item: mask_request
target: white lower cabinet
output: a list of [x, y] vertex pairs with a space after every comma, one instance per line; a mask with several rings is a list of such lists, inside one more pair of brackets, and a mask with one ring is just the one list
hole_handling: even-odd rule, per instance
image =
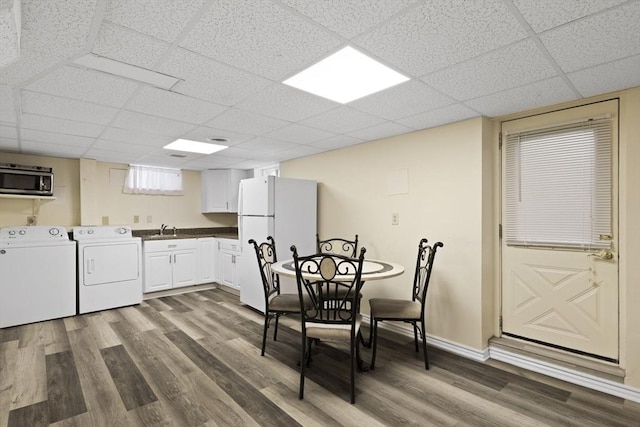
[[144, 262], [144, 292], [152, 292], [197, 284], [200, 278], [200, 264], [197, 239], [177, 239], [173, 240], [149, 241], [143, 242]]
[[231, 288], [239, 290], [238, 273], [238, 259], [241, 254], [241, 249], [239, 240], [235, 239], [217, 239], [217, 255], [216, 272], [217, 274], [216, 281], [221, 284]]
[[198, 238], [198, 247], [200, 263], [199, 273], [200, 271], [199, 283], [207, 283], [214, 282], [216, 278], [215, 273], [216, 255], [217, 243], [215, 238], [212, 237], [208, 238]]

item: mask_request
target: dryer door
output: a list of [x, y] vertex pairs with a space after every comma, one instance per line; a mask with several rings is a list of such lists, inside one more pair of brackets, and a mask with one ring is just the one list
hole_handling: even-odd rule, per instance
[[86, 246], [82, 249], [83, 259], [83, 273], [82, 278], [84, 286], [89, 286], [107, 284], [117, 282], [122, 282], [137, 279], [140, 275], [140, 245], [132, 242], [130, 243], [107, 243], [98, 245]]

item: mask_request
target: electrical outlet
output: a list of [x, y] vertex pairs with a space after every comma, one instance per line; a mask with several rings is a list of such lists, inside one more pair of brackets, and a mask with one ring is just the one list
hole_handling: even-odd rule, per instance
[[107, 216], [102, 216], [102, 225], [109, 225], [109, 217]]
[[37, 219], [38, 218], [34, 215], [32, 216], [27, 216], [27, 225], [29, 226], [36, 225]]
[[146, 222], [148, 223], [152, 223], [152, 217], [150, 214], [148, 217], [147, 215]]
[[139, 223], [140, 219], [139, 220], [139, 215], [134, 215], [133, 218], [133, 223]]
[[392, 225], [398, 225], [399, 223], [399, 213], [392, 213]]

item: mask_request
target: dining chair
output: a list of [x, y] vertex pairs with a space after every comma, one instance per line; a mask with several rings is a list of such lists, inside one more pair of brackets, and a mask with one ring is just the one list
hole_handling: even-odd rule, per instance
[[320, 240], [319, 235], [316, 233], [317, 251], [319, 253], [326, 253], [349, 256], [354, 258], [357, 256], [358, 236], [356, 233], [354, 240], [348, 240], [341, 238], [333, 238], [322, 240]]
[[[353, 296], [359, 294], [363, 283], [361, 279], [362, 269], [366, 249], [362, 248], [358, 258], [320, 253], [307, 256], [298, 256], [296, 247], [292, 245], [291, 250], [293, 254], [301, 315], [301, 330], [302, 334], [299, 400], [304, 398], [305, 367], [310, 363], [311, 345], [314, 340], [348, 340], [350, 351], [350, 383], [351, 403], [355, 403], [355, 374], [356, 366], [362, 366], [359, 352], [361, 316], [359, 312], [359, 304], [354, 304]], [[308, 298], [309, 305], [305, 307], [305, 298]]]
[[427, 292], [437, 249], [444, 246], [442, 242], [438, 242], [431, 246], [426, 238], [420, 240], [413, 283], [411, 300], [379, 298], [373, 298], [369, 300], [370, 306], [370, 315], [373, 322], [370, 332], [372, 336], [369, 343], [373, 346], [371, 360], [370, 369], [375, 369], [375, 364], [377, 344], [377, 334], [378, 322], [385, 321], [402, 321], [413, 324], [415, 346], [416, 352], [419, 352], [418, 339], [418, 329], [422, 340], [425, 365], [425, 369], [429, 370], [429, 365], [426, 341], [425, 318], [425, 309]]
[[280, 294], [280, 286], [279, 277], [276, 273], [272, 271], [272, 266], [277, 260], [274, 238], [268, 236], [266, 241], [259, 244], [251, 238], [248, 242], [254, 246], [263, 285], [265, 302], [263, 338], [262, 341], [261, 356], [264, 356], [267, 336], [267, 331], [271, 320], [275, 318], [274, 325], [274, 342], [277, 339], [278, 321], [281, 315], [292, 313], [300, 313], [300, 306], [299, 299], [297, 294]]
[[[316, 234], [317, 248], [318, 253], [342, 255], [354, 258], [356, 257], [358, 244], [358, 236], [356, 233], [354, 240], [348, 240], [341, 238], [331, 238], [320, 241], [319, 234]], [[362, 294], [358, 294], [360, 299], [362, 299]], [[340, 293], [339, 297], [345, 296]], [[341, 293], [344, 290], [340, 290]]]

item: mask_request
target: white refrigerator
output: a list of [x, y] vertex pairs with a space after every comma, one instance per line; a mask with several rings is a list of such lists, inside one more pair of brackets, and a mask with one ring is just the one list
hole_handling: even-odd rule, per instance
[[[269, 235], [275, 239], [278, 261], [292, 259], [291, 245], [296, 245], [299, 254], [304, 255], [315, 253], [316, 249], [317, 215], [317, 185], [316, 181], [268, 176], [241, 180], [239, 188], [238, 222], [239, 236], [242, 252], [238, 265], [239, 273], [240, 301], [264, 313], [264, 293], [257, 260], [253, 246], [248, 243], [249, 239], [254, 239], [258, 244], [265, 241]], [[281, 293], [298, 293], [294, 279], [281, 277]]]

